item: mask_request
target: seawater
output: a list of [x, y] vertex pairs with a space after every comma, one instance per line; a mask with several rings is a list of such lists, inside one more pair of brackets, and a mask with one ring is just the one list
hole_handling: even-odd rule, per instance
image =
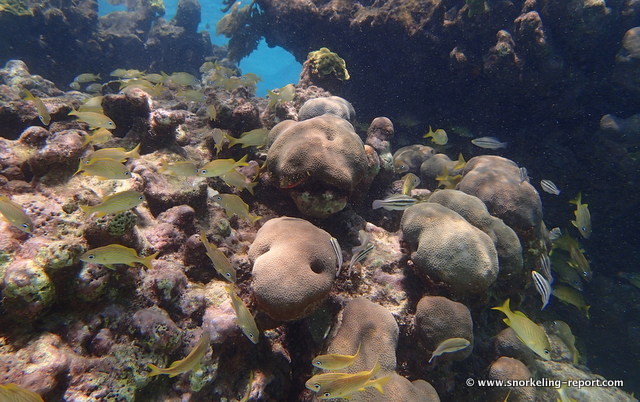
[[[239, 66], [243, 73], [252, 72], [261, 77], [262, 81], [257, 84], [257, 96], [266, 96], [268, 90], [281, 87], [290, 83], [297, 83], [302, 67], [292, 54], [280, 47], [269, 47], [263, 38], [254, 52], [240, 61]], [[223, 7], [222, 1], [218, 0], [201, 1], [201, 22], [198, 28], [199, 31], [206, 30], [210, 33], [212, 43], [221, 47], [228, 43], [228, 39], [222, 35], [217, 36], [215, 32], [216, 23], [226, 14], [221, 11]], [[99, 15], [102, 16], [114, 11], [126, 11], [125, 5], [112, 5], [106, 0], [98, 0]], [[174, 17], [177, 9], [178, 0], [165, 0], [165, 14], [163, 18], [168, 21]]]

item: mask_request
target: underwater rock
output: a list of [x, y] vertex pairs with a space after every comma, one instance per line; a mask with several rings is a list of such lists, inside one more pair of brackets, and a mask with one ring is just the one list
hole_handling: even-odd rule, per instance
[[162, 351], [170, 354], [181, 344], [182, 336], [180, 329], [170, 317], [166, 311], [156, 306], [139, 310], [132, 316], [132, 328], [140, 335], [138, 339], [144, 346], [154, 351]]
[[[148, 94], [139, 88], [134, 88], [122, 94], [106, 95], [102, 101], [102, 106], [105, 115], [114, 121], [116, 128], [113, 132], [116, 137], [124, 137], [131, 128], [135, 128], [140, 131], [147, 132], [149, 123], [148, 123], [151, 110], [151, 100]], [[160, 145], [155, 143], [153, 149], [157, 148]]]
[[508, 276], [522, 272], [523, 265], [522, 247], [516, 233], [500, 219], [490, 215], [486, 207], [480, 199], [457, 190], [443, 190], [435, 192], [429, 199], [429, 202], [438, 203], [458, 213], [466, 220], [473, 225], [487, 234], [491, 238], [494, 243], [498, 256], [500, 271], [499, 276], [506, 279]]
[[99, 356], [103, 356], [109, 353], [112, 347], [115, 342], [113, 332], [108, 328], [101, 328], [98, 332], [93, 338], [90, 343], [89, 348], [91, 352], [95, 355]]
[[435, 155], [435, 150], [431, 147], [419, 144], [415, 144], [399, 148], [393, 155], [393, 160], [394, 168], [396, 173], [403, 173], [410, 172], [415, 174], [419, 174], [421, 164]]
[[38, 265], [44, 268], [46, 272], [50, 275], [63, 268], [78, 264], [80, 255], [86, 251], [85, 247], [78, 243], [77, 239], [68, 239], [64, 241], [56, 241], [46, 244], [41, 245], [34, 260]]
[[447, 155], [439, 153], [427, 159], [421, 164], [419, 169], [420, 177], [423, 181], [423, 185], [428, 188], [433, 189], [437, 188], [438, 184], [437, 177], [444, 174], [445, 170], [454, 175], [453, 168], [457, 162], [451, 160]]
[[484, 203], [491, 214], [501, 219], [519, 235], [523, 232], [529, 231], [539, 226], [542, 219], [542, 206], [540, 198], [534, 187], [527, 181], [521, 182], [518, 166], [511, 160], [498, 156], [482, 155], [469, 160], [464, 168], [462, 180], [458, 184], [457, 189], [477, 197]]
[[635, 27], [626, 31], [622, 39], [621, 47], [616, 56], [615, 60], [614, 79], [626, 88], [636, 92], [640, 91], [640, 78], [638, 78], [638, 71], [640, 71], [640, 27]]
[[503, 356], [510, 357], [521, 361], [530, 366], [535, 361], [536, 357], [535, 353], [520, 340], [515, 332], [510, 326], [501, 331], [495, 336], [493, 341], [494, 355], [497, 358]]
[[351, 401], [374, 402], [403, 402], [407, 401], [416, 402], [439, 402], [440, 399], [436, 390], [431, 384], [424, 380], [418, 380], [410, 381], [396, 373], [392, 373], [390, 381], [383, 386], [384, 394], [381, 394], [377, 391], [370, 388], [363, 392], [358, 392], [352, 396]]
[[47, 129], [39, 126], [30, 126], [23, 131], [20, 135], [18, 141], [23, 144], [40, 147], [44, 145], [47, 138], [49, 137], [50, 133]]
[[259, 230], [248, 252], [249, 257], [253, 264], [252, 272], [253, 276], [252, 288], [258, 308], [276, 320], [285, 321], [295, 320], [308, 315], [328, 296], [335, 278], [337, 258], [330, 241], [332, 235], [302, 219], [287, 217], [281, 217], [267, 221]]
[[369, 168], [368, 160], [364, 145], [349, 123], [343, 119], [330, 115], [323, 115], [299, 122], [289, 120], [279, 123], [270, 131], [267, 141], [269, 148], [267, 156], [267, 169], [271, 173], [274, 184], [288, 193], [294, 201], [301, 212], [306, 215], [319, 218], [325, 218], [343, 209], [350, 197], [366, 192], [372, 178], [367, 175]]
[[298, 112], [298, 120], [300, 121], [327, 114], [342, 118], [350, 122], [355, 121], [355, 111], [352, 105], [346, 100], [337, 96], [330, 96], [328, 97], [316, 98], [306, 101], [300, 108]]
[[4, 310], [11, 316], [17, 319], [33, 320], [45, 314], [52, 306], [56, 296], [54, 284], [43, 268], [31, 260], [26, 260], [18, 259], [11, 262], [6, 269], [2, 286], [2, 302]]
[[28, 173], [28, 166], [27, 161], [34, 152], [33, 148], [23, 145], [18, 142], [0, 138], [0, 175], [4, 176], [7, 180], [26, 180], [30, 176]]
[[147, 272], [142, 281], [139, 291], [140, 294], [152, 303], [163, 306], [167, 306], [177, 301], [186, 288], [188, 281], [181, 265], [163, 260], [157, 260], [154, 264], [154, 269]]
[[445, 353], [435, 358], [438, 361], [456, 361], [463, 360], [472, 354], [474, 340], [473, 331], [473, 323], [470, 311], [465, 305], [440, 296], [425, 296], [417, 303], [415, 318], [415, 325], [417, 336], [426, 349], [417, 359], [427, 362], [440, 343], [450, 338], [464, 338], [472, 344], [468, 347], [454, 353]]
[[83, 151], [82, 139], [85, 131], [71, 129], [53, 133], [46, 140], [45, 146], [41, 148], [27, 161], [33, 174], [37, 177], [47, 176], [48, 178], [61, 180], [59, 171], [68, 171], [70, 175], [77, 166]]
[[201, 19], [201, 7], [198, 0], [179, 0], [175, 16], [172, 22], [175, 25], [184, 28], [187, 33], [195, 34], [200, 23]]
[[469, 223], [457, 213], [439, 204], [427, 202], [414, 205], [405, 210], [402, 217], [401, 226], [404, 241], [408, 243], [411, 253], [411, 258], [418, 275], [424, 278], [429, 277], [445, 283], [458, 298], [465, 298], [482, 295], [495, 281], [498, 274], [498, 256], [492, 240], [488, 235]]
[[[533, 377], [528, 368], [519, 360], [508, 357], [501, 357], [490, 365], [487, 378], [489, 379], [506, 381], [511, 380], [527, 380]], [[532, 402], [536, 401], [536, 389], [533, 387], [495, 387], [492, 391], [492, 399], [499, 400], [505, 399], [509, 393], [509, 400], [525, 402]]]
[[56, 389], [69, 367], [71, 360], [69, 351], [65, 350], [64, 343], [58, 335], [46, 332], [38, 335], [25, 346], [14, 352], [0, 354], [0, 377], [3, 383], [14, 383], [41, 395], [45, 395]]
[[75, 278], [74, 289], [76, 297], [85, 302], [94, 302], [100, 300], [106, 292], [111, 276], [111, 270], [101, 265], [85, 263]]
[[313, 85], [320, 87], [334, 93], [341, 93], [344, 86], [344, 82], [350, 79], [346, 66], [345, 60], [324, 46], [316, 51], [309, 52], [306, 60], [303, 64], [299, 82], [299, 86], [306, 87]]
[[368, 129], [365, 144], [373, 148], [379, 156], [380, 162], [380, 171], [375, 179], [381, 183], [388, 183], [392, 181], [394, 175], [393, 156], [391, 152], [391, 140], [394, 135], [394, 127], [392, 121], [385, 117], [376, 117], [371, 123]]

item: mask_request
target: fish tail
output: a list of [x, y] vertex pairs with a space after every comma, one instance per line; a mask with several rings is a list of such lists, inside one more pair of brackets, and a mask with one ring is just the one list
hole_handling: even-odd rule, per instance
[[80, 209], [88, 216], [90, 216], [93, 212], [94, 207], [93, 206], [85, 205], [79, 205]]
[[143, 257], [141, 262], [140, 260], [140, 262], [148, 268], [151, 269], [153, 268], [151, 263], [156, 257], [159, 253], [160, 252], [157, 252], [153, 254], [146, 257]]
[[569, 201], [570, 204], [578, 205], [581, 204], [581, 192], [579, 192], [575, 198]]
[[234, 146], [240, 142], [237, 141], [239, 140], [234, 137], [228, 135], [226, 136], [229, 142], [229, 143], [228, 147], [230, 148]]
[[128, 152], [126, 154], [128, 158], [136, 159], [140, 157], [139, 151], [141, 144], [142, 143], [138, 143], [138, 145]]
[[383, 387], [391, 380], [391, 376], [386, 376], [381, 378], [380, 378], [373, 381], [371, 385], [378, 391], [382, 394], [384, 394], [384, 390]]
[[370, 374], [370, 377], [372, 377], [376, 375], [381, 369], [381, 367], [379, 363], [379, 359], [377, 359], [375, 364], [373, 368], [371, 370], [369, 374]]
[[382, 200], [374, 200], [372, 204], [372, 209], [375, 209], [382, 208]]
[[248, 190], [252, 196], [253, 194], [254, 196], [254, 188], [258, 183], [256, 182], [252, 182], [246, 185], [247, 192]]
[[585, 316], [586, 314], [587, 319], [590, 319], [590, 316], [589, 311], [591, 307], [590, 305], [587, 305], [584, 310], [585, 312]]
[[160, 368], [153, 364], [148, 364], [147, 367], [152, 371], [147, 375], [150, 377], [152, 377], [158, 375], [163, 374]]
[[511, 312], [510, 307], [510, 300], [508, 297], [503, 304], [502, 306], [498, 306], [491, 308], [491, 309], [500, 311], [506, 314]]
[[360, 350], [361, 350], [361, 346], [362, 342], [360, 342], [358, 346], [357, 350], [353, 357], [354, 362], [359, 356]]
[[255, 223], [256, 222], [262, 218], [262, 216], [254, 215], [253, 214], [250, 218], [251, 223]]
[[248, 155], [249, 154], [246, 154], [234, 164], [236, 167], [243, 166], [248, 166], [248, 163], [246, 162]]
[[23, 92], [25, 96], [24, 100], [35, 100], [35, 98], [29, 90], [25, 88], [24, 90], [23, 88]]

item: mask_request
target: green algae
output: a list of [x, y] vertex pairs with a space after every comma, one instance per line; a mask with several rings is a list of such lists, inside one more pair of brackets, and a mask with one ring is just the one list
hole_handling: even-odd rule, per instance
[[137, 216], [131, 211], [129, 210], [118, 214], [111, 218], [107, 224], [107, 231], [111, 236], [118, 237], [122, 236], [129, 231], [136, 225], [137, 221]]
[[4, 285], [2, 293], [5, 310], [11, 314], [17, 316], [29, 318], [35, 318], [48, 311], [55, 299], [56, 294], [54, 284], [43, 268], [33, 261], [26, 261], [25, 265], [14, 271], [5, 272]]
[[34, 259], [36, 263], [44, 268], [49, 273], [78, 263], [80, 255], [85, 251], [84, 247], [79, 244], [62, 241], [55, 241], [39, 249], [38, 253]]
[[336, 53], [332, 52], [326, 47], [323, 47], [318, 50], [310, 52], [307, 59], [311, 66], [313, 73], [323, 77], [330, 75], [334, 75], [338, 79], [343, 81], [351, 79], [346, 67], [346, 62], [340, 57]]

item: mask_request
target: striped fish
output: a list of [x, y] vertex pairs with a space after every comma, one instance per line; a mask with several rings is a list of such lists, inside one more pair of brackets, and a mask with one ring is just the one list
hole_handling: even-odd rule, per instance
[[360, 230], [359, 233], [360, 245], [352, 249], [353, 256], [350, 261], [348, 272], [348, 278], [351, 275], [353, 266], [358, 262], [363, 261], [370, 252], [374, 249], [374, 245], [369, 242], [369, 236], [364, 230]]
[[539, 255], [538, 266], [538, 267], [542, 272], [546, 278], [549, 283], [553, 283], [553, 277], [551, 271], [551, 261], [549, 256], [547, 252], [546, 251]]
[[546, 179], [540, 181], [540, 185], [543, 191], [547, 192], [547, 193], [555, 195], [559, 195], [560, 191], [556, 185], [550, 180]]
[[340, 271], [343, 264], [342, 250], [337, 239], [333, 237], [331, 237], [330, 242], [333, 249], [336, 255], [338, 268], [336, 274], [336, 278], [340, 273]]
[[552, 289], [550, 284], [545, 277], [536, 271], [532, 271], [532, 277], [534, 281], [536, 289], [541, 296], [542, 302], [543, 303], [541, 309], [542, 311], [548, 304], [552, 293]]
[[471, 140], [472, 144], [473, 144], [481, 148], [487, 149], [491, 149], [495, 150], [501, 148], [507, 148], [507, 142], [502, 142], [498, 139], [494, 137], [482, 137], [476, 138]]
[[394, 194], [383, 200], [374, 200], [372, 204], [372, 209], [383, 208], [387, 210], [403, 210], [419, 202], [414, 198], [408, 196], [400, 194]]
[[519, 168], [519, 172], [520, 184], [521, 184], [525, 182], [529, 182], [528, 172], [526, 168], [527, 167], [521, 167]]

